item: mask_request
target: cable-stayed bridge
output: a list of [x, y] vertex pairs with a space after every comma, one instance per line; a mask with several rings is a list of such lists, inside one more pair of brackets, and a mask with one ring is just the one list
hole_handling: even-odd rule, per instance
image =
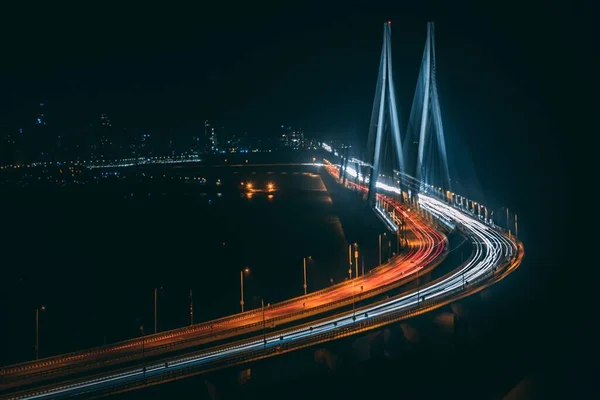
[[[144, 387], [281, 354], [350, 335], [370, 330], [444, 306], [501, 280], [521, 264], [524, 250], [508, 220], [505, 228], [501, 228], [483, 206], [452, 192], [435, 73], [435, 48], [433, 23], [428, 23], [425, 48], [409, 120], [403, 133], [397, 110], [394, 82], [392, 77], [391, 22], [384, 23], [383, 44], [366, 149], [362, 154], [350, 154], [347, 147], [338, 159], [324, 160], [324, 170], [352, 189], [363, 191], [366, 199], [403, 244], [403, 252], [366, 274], [359, 274], [357, 264], [355, 276], [343, 283], [271, 306], [194, 325], [106, 346], [5, 367], [0, 370], [0, 394], [3, 398], [26, 399], [45, 399], [71, 396], [96, 397]], [[448, 232], [457, 232], [471, 240], [472, 253], [465, 261], [434, 281], [419, 284], [419, 276], [436, 267], [448, 253]], [[416, 287], [384, 299], [377, 295], [416, 279]]]

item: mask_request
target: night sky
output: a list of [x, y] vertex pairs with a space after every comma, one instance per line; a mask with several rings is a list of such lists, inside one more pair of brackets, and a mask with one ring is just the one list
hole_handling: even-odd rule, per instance
[[574, 12], [591, 15], [591, 7], [565, 9], [534, 2], [466, 7], [444, 2], [408, 6], [392, 2], [376, 7], [353, 7], [351, 3], [303, 3], [303, 7], [288, 5], [230, 3], [220, 6], [203, 2], [195, 7], [103, 4], [61, 7], [46, 3], [5, 8], [0, 32], [4, 38], [0, 68], [0, 124], [16, 127], [32, 123], [40, 99], [46, 103], [48, 124], [75, 131], [98, 121], [101, 113], [107, 113], [114, 126], [135, 129], [161, 130], [189, 136], [203, 131], [202, 122], [206, 119], [227, 127], [229, 132], [262, 137], [277, 134], [280, 124], [302, 127], [308, 134], [338, 135], [360, 145], [366, 143], [382, 41], [382, 24], [392, 20], [394, 72], [402, 126], [406, 126], [424, 45], [427, 20], [436, 22], [437, 80], [450, 159], [463, 163], [462, 179], [474, 182], [480, 199], [505, 204], [523, 196], [518, 192], [506, 199], [499, 195], [515, 188], [543, 192], [552, 180], [563, 181], [564, 145], [569, 141], [556, 120], [575, 120], [555, 103], [570, 98], [571, 79], [561, 79], [568, 74], [584, 37], [586, 24], [577, 22]]

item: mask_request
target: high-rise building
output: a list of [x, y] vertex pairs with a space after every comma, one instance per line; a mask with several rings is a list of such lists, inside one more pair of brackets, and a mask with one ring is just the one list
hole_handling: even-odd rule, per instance
[[283, 131], [280, 136], [280, 144], [282, 147], [289, 148], [296, 150], [304, 147], [304, 133], [302, 129], [295, 129], [290, 126], [286, 127], [283, 124], [281, 127]]
[[215, 152], [218, 151], [218, 142], [216, 133], [214, 127], [210, 125], [209, 121], [207, 119], [204, 126], [205, 130], [205, 137], [208, 141], [210, 143], [209, 147], [211, 152]]

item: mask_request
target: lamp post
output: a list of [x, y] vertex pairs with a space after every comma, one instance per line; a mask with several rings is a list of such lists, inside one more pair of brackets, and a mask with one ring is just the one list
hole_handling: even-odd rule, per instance
[[348, 247], [349, 266], [349, 278], [352, 279], [352, 254], [351, 250], [352, 246], [350, 243]]
[[354, 276], [358, 277], [359, 275], [359, 267], [358, 256], [359, 258], [358, 244], [356, 243], [354, 243], [355, 250], [354, 254], [355, 258], [355, 269], [356, 275]]
[[47, 306], [43, 305], [37, 308], [36, 309], [36, 325], [35, 344], [35, 348], [36, 360], [39, 359], [39, 312], [41, 311], [45, 311], [46, 307]]
[[308, 256], [303, 258], [303, 266], [304, 284], [303, 286], [304, 290], [304, 295], [307, 295], [307, 273], [306, 271], [307, 257], [310, 261], [311, 257], [312, 256]]
[[385, 231], [383, 234], [379, 234], [379, 265], [383, 264], [382, 263], [382, 236], [386, 236], [386, 235]]
[[246, 267], [246, 268], [240, 271], [240, 276], [241, 294], [241, 298], [240, 302], [241, 310], [242, 314], [244, 311], [244, 273], [249, 273], [250, 271], [248, 267]]

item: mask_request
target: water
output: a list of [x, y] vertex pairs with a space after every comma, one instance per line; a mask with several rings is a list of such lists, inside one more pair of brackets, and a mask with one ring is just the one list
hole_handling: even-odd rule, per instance
[[[29, 187], [3, 195], [2, 205], [6, 215], [2, 240], [4, 257], [2, 288], [2, 319], [6, 322], [0, 364], [4, 365], [34, 358], [35, 308], [43, 303], [48, 308], [40, 314], [40, 356], [47, 356], [131, 338], [154, 330], [154, 288], [161, 288], [158, 292], [158, 331], [189, 325], [189, 293], [193, 291], [194, 321], [199, 322], [238, 312], [240, 308], [240, 270], [248, 267], [250, 272], [244, 279], [245, 309], [259, 308], [261, 296], [268, 303], [274, 303], [303, 293], [303, 256], [313, 256], [307, 267], [308, 291], [315, 291], [347, 277], [347, 247], [349, 242], [359, 242], [368, 268], [375, 266], [377, 234], [383, 230], [381, 222], [352, 194], [342, 194], [320, 167], [310, 166], [273, 167], [146, 166], [133, 168], [87, 171], [81, 179], [87, 184], [47, 188]], [[245, 185], [249, 182], [257, 192], [250, 194]], [[262, 191], [273, 184], [274, 192]]]

